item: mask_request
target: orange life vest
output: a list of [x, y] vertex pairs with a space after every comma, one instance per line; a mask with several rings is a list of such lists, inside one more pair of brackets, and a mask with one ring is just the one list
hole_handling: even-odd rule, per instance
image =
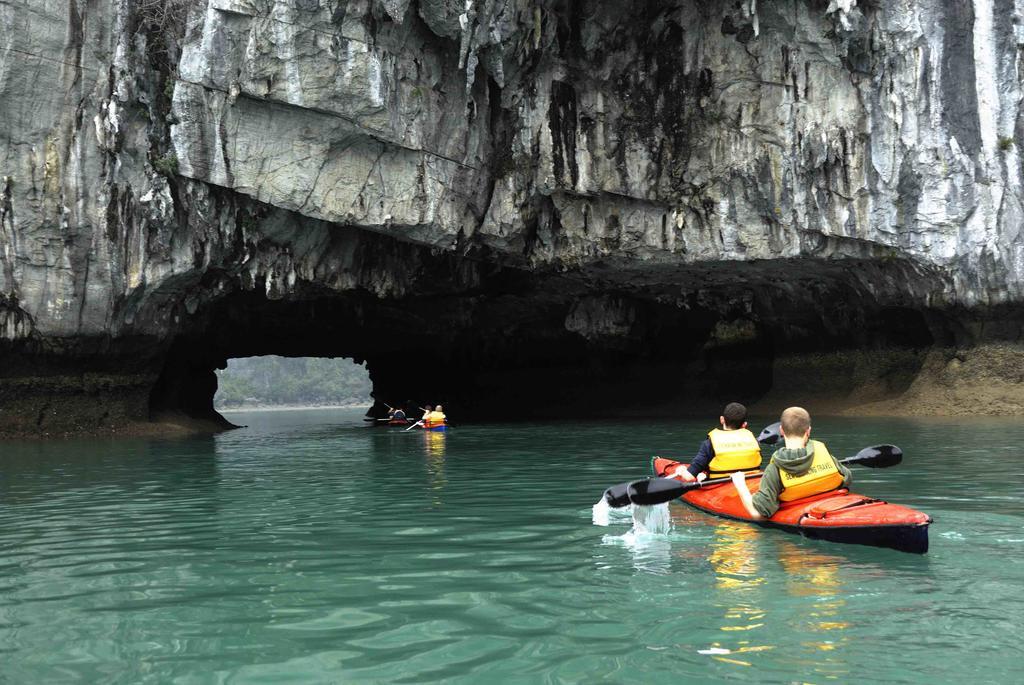
[[715, 429], [709, 432], [708, 436], [714, 451], [714, 456], [709, 465], [709, 477], [713, 478], [725, 476], [735, 471], [752, 471], [760, 468], [762, 457], [759, 444], [751, 431], [743, 428], [731, 430]]
[[834, 490], [842, 485], [844, 478], [837, 466], [834, 459], [823, 443], [816, 441], [809, 441], [814, 448], [811, 466], [804, 475], [793, 475], [779, 467], [779, 472], [782, 489], [779, 495], [779, 500], [786, 502], [804, 498]]
[[446, 417], [443, 412], [431, 411], [423, 421], [424, 427], [429, 428], [445, 425], [446, 421]]

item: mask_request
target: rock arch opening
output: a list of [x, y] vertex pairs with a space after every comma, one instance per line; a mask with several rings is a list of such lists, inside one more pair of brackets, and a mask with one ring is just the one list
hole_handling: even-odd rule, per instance
[[213, 407], [219, 412], [249, 409], [285, 407], [364, 407], [372, 403], [372, 387], [366, 367], [344, 358], [300, 357], [283, 357], [275, 355], [229, 359], [225, 368], [216, 371], [218, 384]]

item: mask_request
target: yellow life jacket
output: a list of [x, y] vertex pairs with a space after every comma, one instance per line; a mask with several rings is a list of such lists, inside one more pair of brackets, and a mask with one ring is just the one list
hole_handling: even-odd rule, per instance
[[724, 476], [737, 471], [750, 471], [759, 469], [762, 458], [759, 445], [753, 433], [745, 428], [731, 430], [715, 429], [709, 432], [708, 436], [714, 451], [714, 456], [709, 465], [709, 477], [713, 478]]
[[811, 465], [805, 474], [799, 476], [791, 474], [779, 467], [779, 472], [782, 488], [779, 497], [779, 501], [791, 501], [835, 490], [842, 485], [844, 477], [837, 467], [833, 458], [823, 443], [816, 441], [809, 441], [814, 448]]
[[425, 427], [432, 427], [446, 424], [446, 417], [443, 412], [431, 411], [424, 421]]

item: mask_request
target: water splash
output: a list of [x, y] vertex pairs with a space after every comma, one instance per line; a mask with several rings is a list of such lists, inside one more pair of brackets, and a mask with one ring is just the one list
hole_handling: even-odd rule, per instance
[[606, 527], [611, 525], [613, 517], [624, 523], [628, 520], [632, 521], [632, 528], [627, 535], [659, 534], [666, 534], [670, 532], [672, 527], [668, 503], [664, 503], [651, 506], [631, 505], [628, 509], [624, 508], [613, 509], [603, 497], [592, 506], [592, 521], [594, 525]]
[[662, 574], [671, 572], [671, 543], [666, 534], [670, 532], [672, 527], [667, 503], [650, 506], [632, 505], [628, 508], [612, 508], [602, 499], [592, 507], [592, 519], [595, 525], [607, 526], [614, 523], [632, 521], [632, 527], [622, 535], [606, 535], [603, 539], [604, 544], [620, 545], [632, 550], [634, 567], [640, 571]]
[[614, 523], [624, 523], [629, 522], [632, 518], [631, 507], [615, 508], [610, 507], [604, 497], [592, 506], [592, 521], [594, 525], [602, 526], [606, 527]]
[[719, 655], [730, 654], [732, 650], [723, 648], [716, 647], [712, 647], [707, 649], [698, 650], [698, 654], [707, 655]]
[[670, 537], [666, 534], [671, 531], [668, 503], [652, 506], [632, 506], [630, 511], [624, 508], [611, 511], [629, 515], [629, 519], [623, 516], [623, 522], [632, 519], [632, 528], [620, 536], [608, 535], [604, 536], [603, 542], [607, 544], [623, 546], [632, 552], [633, 565], [636, 570], [649, 573], [666, 574], [671, 572], [672, 564], [672, 545]]
[[667, 502], [651, 506], [632, 505], [633, 530], [634, 534], [666, 534], [670, 532], [672, 525]]

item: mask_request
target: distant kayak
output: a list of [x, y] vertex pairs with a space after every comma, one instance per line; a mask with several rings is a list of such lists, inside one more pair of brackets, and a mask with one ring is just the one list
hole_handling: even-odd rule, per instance
[[[928, 527], [932, 519], [926, 514], [904, 506], [892, 504], [841, 489], [790, 502], [783, 502], [778, 512], [768, 519], [756, 520], [750, 517], [739, 498], [736, 488], [729, 482], [696, 488], [684, 493], [679, 499], [698, 510], [725, 518], [750, 522], [765, 527], [777, 528], [816, 539], [889, 548], [912, 553], [925, 554], [928, 549]], [[660, 477], [669, 470], [681, 465], [678, 461], [656, 457], [651, 460], [654, 474]], [[751, 492], [756, 492], [760, 482], [760, 476], [751, 476], [746, 480]]]
[[363, 420], [367, 422], [373, 422], [373, 425], [380, 426], [410, 426], [414, 421], [407, 419], [399, 419], [379, 418], [365, 417]]

